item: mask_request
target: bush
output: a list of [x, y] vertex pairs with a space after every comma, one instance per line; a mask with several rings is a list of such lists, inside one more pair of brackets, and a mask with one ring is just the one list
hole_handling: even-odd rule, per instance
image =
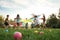
[[59, 28], [60, 28], [60, 19], [58, 19], [56, 27]]
[[50, 16], [47, 20], [46, 24], [48, 28], [49, 27], [56, 28], [57, 22], [58, 20], [55, 14], [54, 14], [50, 15]]
[[4, 23], [0, 22], [0, 28], [4, 28]]

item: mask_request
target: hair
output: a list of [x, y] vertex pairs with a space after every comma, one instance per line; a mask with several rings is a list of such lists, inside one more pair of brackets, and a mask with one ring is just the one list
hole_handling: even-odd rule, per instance
[[26, 19], [27, 21], [27, 18]]
[[17, 18], [20, 17], [19, 14], [17, 14]]
[[9, 17], [9, 15], [6, 16]]
[[34, 18], [37, 18], [37, 15], [35, 15]]

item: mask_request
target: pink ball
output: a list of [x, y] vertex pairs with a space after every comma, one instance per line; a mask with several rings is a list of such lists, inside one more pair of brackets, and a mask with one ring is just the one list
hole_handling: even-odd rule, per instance
[[14, 35], [14, 39], [22, 39], [22, 34], [19, 32], [15, 32]]

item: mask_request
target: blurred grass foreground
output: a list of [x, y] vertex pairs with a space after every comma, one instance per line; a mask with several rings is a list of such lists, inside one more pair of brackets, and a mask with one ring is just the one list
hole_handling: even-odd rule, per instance
[[17, 31], [22, 33], [23, 37], [22, 40], [60, 40], [60, 29], [49, 29], [51, 28], [47, 29], [47, 28], [43, 30], [41, 29], [36, 28], [30, 29], [25, 29], [23, 28], [15, 30], [17, 29], [6, 29], [9, 31], [5, 31], [7, 30], [3, 28], [0, 28], [0, 40], [14, 40], [13, 36], [14, 32], [18, 32]]

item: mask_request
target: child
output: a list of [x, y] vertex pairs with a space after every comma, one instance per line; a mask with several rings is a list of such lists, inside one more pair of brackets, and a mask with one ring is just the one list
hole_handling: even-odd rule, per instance
[[36, 16], [35, 14], [34, 19], [35, 27], [38, 27], [39, 29], [39, 22], [37, 14]]
[[9, 25], [9, 15], [7, 15], [7, 18], [6, 18], [4, 23], [7, 29]]
[[25, 27], [27, 30], [28, 26], [28, 23], [26, 23]]
[[35, 26], [33, 22], [32, 21], [31, 28], [35, 28], [33, 27]]
[[20, 17], [18, 13], [16, 18], [15, 18], [17, 26], [19, 27], [20, 25]]
[[45, 15], [43, 13], [43, 19], [42, 17], [43, 23], [43, 27], [45, 28], [46, 27], [45, 23], [46, 19], [45, 21]]
[[[25, 27], [27, 30], [28, 26], [28, 22], [26, 22]], [[27, 21], [27, 18], [26, 19]]]

